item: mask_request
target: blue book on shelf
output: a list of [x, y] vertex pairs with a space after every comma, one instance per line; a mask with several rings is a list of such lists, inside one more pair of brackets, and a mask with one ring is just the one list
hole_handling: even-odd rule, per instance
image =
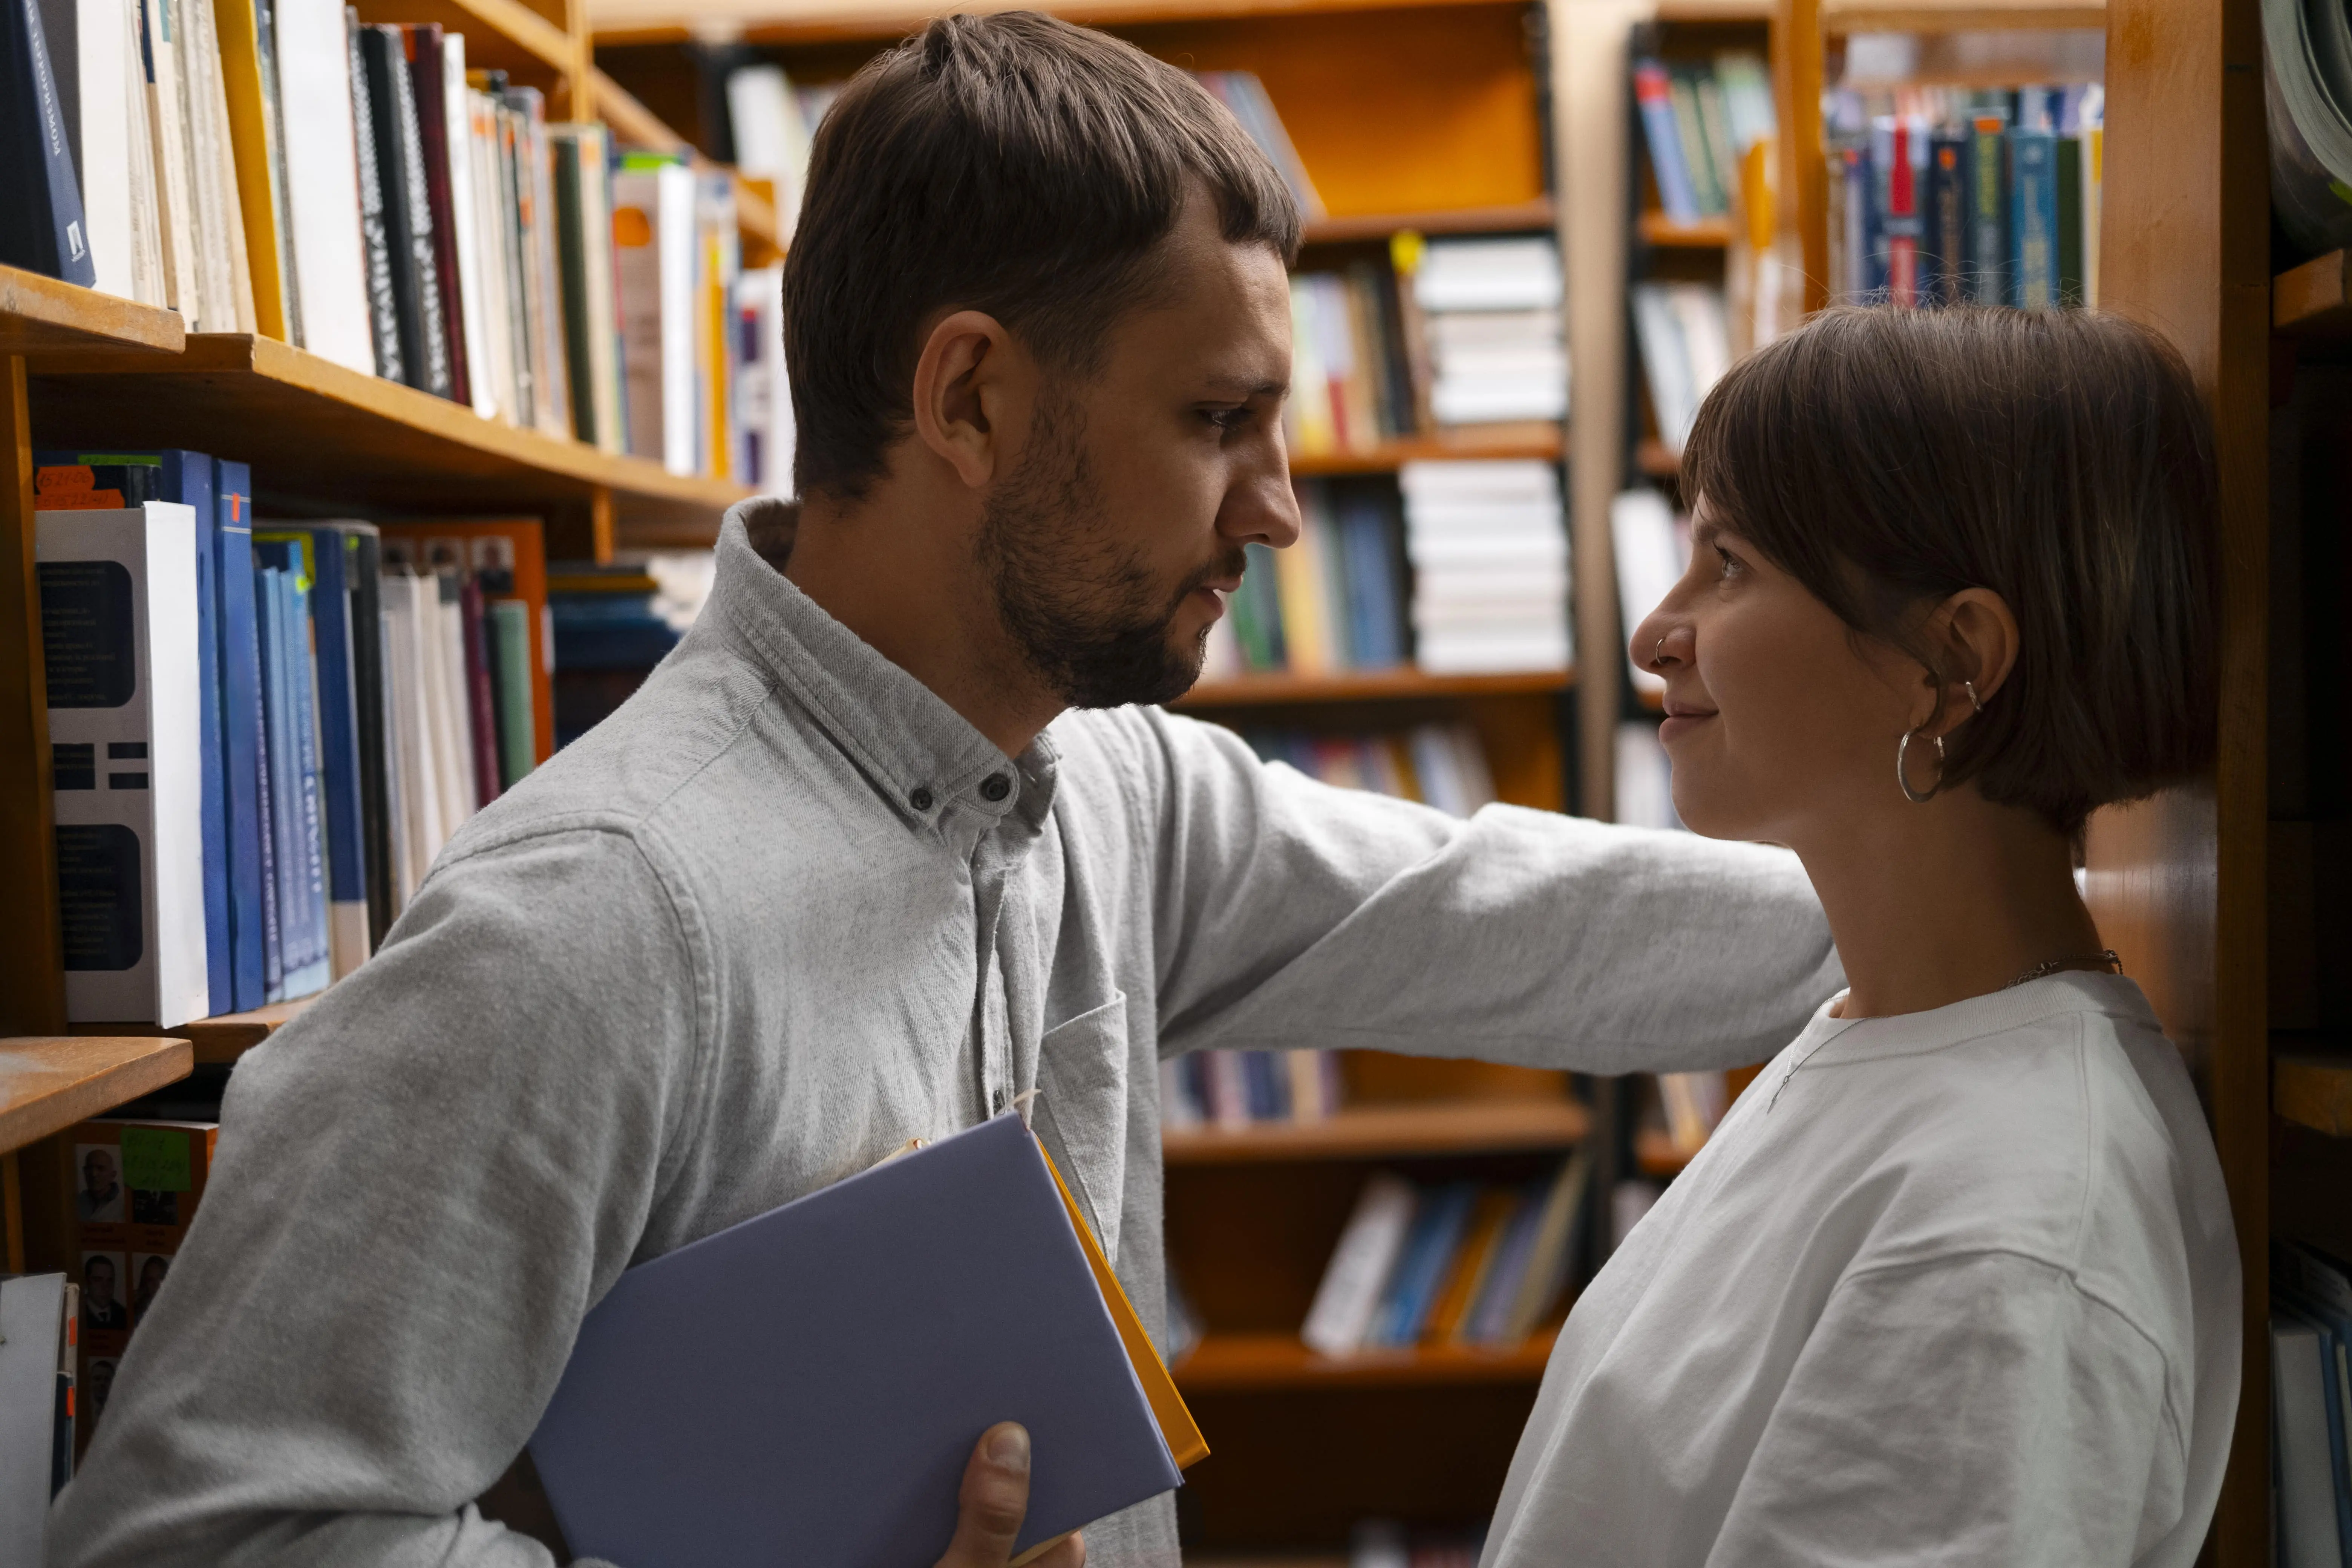
[[1506, 1330], [1530, 1262], [1551, 1180], [1540, 1177], [1525, 1187], [1501, 1237], [1483, 1287], [1469, 1313], [1466, 1338], [1479, 1344], [1498, 1345], [1507, 1342]]
[[361, 756], [348, 555], [341, 529], [324, 526], [293, 531], [269, 530], [257, 536], [264, 541], [299, 541], [310, 582], [310, 616], [315, 651], [321, 786], [325, 831], [330, 957], [341, 949], [347, 960], [338, 970], [354, 967], [367, 947], [367, 889], [362, 801]]
[[2060, 304], [2056, 138], [2049, 131], [2012, 128], [2006, 133], [2010, 160], [2011, 274], [2014, 291], [2011, 303], [2027, 310], [2053, 309]]
[[1969, 121], [1967, 279], [1971, 301], [2002, 306], [2011, 302], [2008, 159], [2004, 134], [2006, 122], [2000, 114], [1979, 113]]
[[1416, 1231], [1425, 1217], [1428, 1225], [1406, 1257], [1391, 1316], [1378, 1329], [1379, 1343], [1402, 1348], [1418, 1342], [1442, 1284], [1456, 1255], [1478, 1193], [1475, 1183], [1453, 1184], [1429, 1195], [1424, 1203], [1425, 1215], [1416, 1215]]
[[262, 784], [259, 654], [252, 565], [250, 472], [247, 464], [223, 460], [215, 465], [219, 602], [217, 626], [222, 695], [222, 757], [227, 823], [232, 966], [236, 1011], [263, 1006], [268, 988], [264, 906], [264, 828], [268, 817]]
[[233, 979], [230, 828], [223, 742], [225, 703], [219, 653], [221, 563], [215, 519], [215, 463], [208, 456], [179, 449], [41, 450], [35, 453], [36, 470], [61, 467], [89, 468], [97, 489], [116, 490], [128, 505], [156, 500], [188, 505], [194, 510], [198, 630], [199, 731], [204, 763], [199, 785], [209, 1013], [215, 1015], [237, 1010]]
[[1336, 518], [1349, 617], [1350, 664], [1358, 668], [1382, 668], [1404, 663], [1403, 616], [1392, 538], [1386, 509], [1370, 494], [1343, 491], [1337, 499]]
[[268, 814], [264, 825], [268, 846], [264, 861], [269, 872], [268, 894], [268, 1000], [272, 1004], [288, 999], [284, 981], [286, 968], [301, 961], [299, 940], [293, 929], [292, 900], [288, 880], [294, 860], [289, 850], [289, 808], [294, 794], [288, 781], [287, 760], [291, 743], [283, 663], [284, 629], [282, 573], [268, 564], [259, 548], [255, 551], [257, 626], [261, 683], [261, 762]]
[[998, 1421], [1019, 1421], [1032, 1436], [1033, 1480], [1015, 1558], [1087, 1523], [1181, 1485], [1178, 1464], [1205, 1452], [1186, 1416], [1164, 1436], [1138, 1364], [1150, 1351], [1123, 1341], [1108, 1286], [1101, 1285], [1038, 1142], [1010, 1112], [626, 1270], [586, 1316], [529, 1448], [560, 1525], [575, 1552], [644, 1568], [749, 1563], [896, 1565], [933, 1563], [953, 1534], [959, 1485], [979, 1436]]
[[64, 106], [78, 100], [77, 83], [60, 83], [53, 68], [52, 44], [46, 38], [39, 0], [0, 0], [0, 166], [9, 173], [5, 200], [0, 203], [0, 261], [85, 288], [96, 284], [94, 262], [88, 243], [83, 202]]
[[312, 584], [308, 552], [298, 542], [257, 532], [254, 551], [277, 573], [286, 718], [291, 738], [283, 776], [289, 786], [288, 832], [282, 841], [292, 860], [281, 880], [293, 918], [281, 921], [281, 929], [292, 933], [283, 984], [288, 999], [307, 995], [323, 988], [331, 976], [326, 868], [328, 856], [320, 784], [320, 714], [310, 607]]
[[1697, 223], [1701, 211], [1673, 106], [1671, 79], [1664, 66], [1654, 59], [1637, 60], [1633, 68], [1634, 91], [1662, 207], [1670, 220], [1682, 226]]

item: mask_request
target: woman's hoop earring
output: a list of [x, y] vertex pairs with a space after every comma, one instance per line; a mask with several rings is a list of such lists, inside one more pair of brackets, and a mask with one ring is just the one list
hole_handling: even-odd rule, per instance
[[1917, 731], [1907, 731], [1899, 739], [1896, 763], [1897, 783], [1906, 798], [1913, 804], [1927, 805], [1940, 791], [1945, 751], [1941, 737], [1929, 737], [1935, 748], [1938, 764], [1938, 779], [1925, 794], [1915, 791], [1907, 778], [1907, 742]]

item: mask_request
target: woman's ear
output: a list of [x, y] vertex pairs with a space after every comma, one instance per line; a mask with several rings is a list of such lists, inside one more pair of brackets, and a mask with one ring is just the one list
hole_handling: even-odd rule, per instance
[[1948, 733], [1992, 701], [2015, 667], [2020, 647], [2020, 632], [2014, 614], [1998, 593], [1979, 586], [1954, 595], [1939, 605], [1930, 624], [1930, 637], [1946, 678], [1942, 716], [1935, 730], [1940, 734]]
[[930, 329], [918, 361], [912, 384], [912, 411], [917, 437], [924, 447], [947, 464], [965, 486], [977, 489], [991, 482], [1004, 454], [1004, 424], [1010, 380], [1018, 374], [1013, 362], [1020, 358], [1004, 327], [993, 317], [977, 310], [960, 310], [944, 317]]

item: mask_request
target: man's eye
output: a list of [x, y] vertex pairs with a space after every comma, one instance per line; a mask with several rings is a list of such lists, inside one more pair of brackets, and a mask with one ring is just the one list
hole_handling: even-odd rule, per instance
[[1231, 407], [1203, 409], [1203, 416], [1219, 430], [1229, 432], [1244, 427], [1252, 418], [1252, 410], [1245, 405]]

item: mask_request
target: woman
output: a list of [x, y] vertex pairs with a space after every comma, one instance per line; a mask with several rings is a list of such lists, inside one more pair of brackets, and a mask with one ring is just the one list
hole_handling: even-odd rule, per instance
[[1700, 413], [1684, 460], [1696, 507], [1690, 570], [1631, 637], [1633, 658], [1664, 677], [1675, 808], [1696, 832], [1792, 847], [1820, 893], [1851, 982], [1743, 1094], [1709, 1143], [1591, 1284], [1562, 1331], [1490, 1531], [1484, 1564], [2189, 1564], [2216, 1501], [2238, 1394], [2240, 1277], [2226, 1198], [2209, 1133], [2179, 1056], [2079, 900], [2072, 868], [2087, 813], [2199, 773], [2212, 758], [2216, 710], [2215, 500], [2210, 433], [2182, 363], [2151, 335], [2112, 318], [1972, 310], [1832, 312], [1733, 369]]

